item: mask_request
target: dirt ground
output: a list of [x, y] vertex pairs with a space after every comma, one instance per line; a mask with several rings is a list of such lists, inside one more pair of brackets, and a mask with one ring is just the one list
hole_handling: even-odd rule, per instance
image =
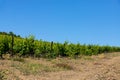
[[10, 59], [0, 60], [0, 80], [120, 80], [120, 52], [116, 52], [118, 53], [112, 53], [102, 54], [95, 56], [83, 56], [79, 58], [75, 59], [71, 58], [65, 58], [47, 59], [40, 59], [22, 58], [18, 58]]

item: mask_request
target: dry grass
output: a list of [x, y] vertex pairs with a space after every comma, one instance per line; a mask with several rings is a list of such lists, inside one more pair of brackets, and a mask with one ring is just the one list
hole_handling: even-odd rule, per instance
[[0, 80], [119, 80], [120, 78], [120, 53], [110, 53], [108, 54], [101, 54], [97, 56], [84, 56], [80, 58], [75, 59], [67, 58], [59, 58], [53, 59], [47, 60], [49, 59], [39, 59], [23, 58], [19, 58], [17, 57], [10, 59], [7, 58], [6, 60], [0, 60]]
[[0, 70], [0, 80], [7, 80], [6, 74], [7, 76], [6, 71], [7, 70]]

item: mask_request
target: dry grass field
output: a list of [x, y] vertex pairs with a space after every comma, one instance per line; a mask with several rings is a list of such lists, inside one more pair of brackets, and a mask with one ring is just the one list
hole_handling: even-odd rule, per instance
[[65, 58], [47, 59], [42, 59], [44, 58], [39, 59], [25, 58], [20, 58], [16, 57], [12, 59], [8, 58], [7, 58], [4, 60], [0, 60], [0, 80], [120, 80], [120, 53], [118, 52], [119, 53], [114, 53], [100, 54], [96, 56], [80, 56], [80, 57], [76, 59], [70, 58]]

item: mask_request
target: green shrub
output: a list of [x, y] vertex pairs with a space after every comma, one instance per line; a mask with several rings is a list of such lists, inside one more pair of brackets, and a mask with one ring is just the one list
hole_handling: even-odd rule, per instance
[[[25, 57], [31, 56], [32, 57], [37, 57], [41, 58], [39, 57], [51, 58], [55, 58], [60, 56], [63, 57], [73, 57], [81, 55], [88, 55], [88, 56], [92, 55], [96, 55], [102, 53], [116, 52], [120, 52], [120, 47], [111, 46], [107, 46], [91, 45], [82, 45], [78, 43], [78, 44], [69, 43], [66, 41], [63, 43], [54, 43], [53, 41], [51, 42], [40, 40], [35, 40], [35, 37], [31, 35], [25, 38], [17, 37], [16, 38], [14, 33], [14, 41], [13, 45], [14, 43], [13, 50], [14, 54], [19, 56], [22, 57], [22, 56]], [[10, 51], [11, 53], [11, 46], [12, 48], [11, 40], [12, 40], [10, 35], [8, 35], [5, 33], [1, 33], [0, 36], [0, 57], [3, 58], [3, 56], [2, 55], [9, 52], [11, 55]], [[6, 35], [3, 35], [4, 34]]]

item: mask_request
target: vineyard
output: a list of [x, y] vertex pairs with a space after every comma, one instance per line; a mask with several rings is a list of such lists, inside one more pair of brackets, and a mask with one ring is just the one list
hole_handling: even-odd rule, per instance
[[78, 57], [82, 55], [89, 55], [87, 56], [95, 55], [103, 53], [118, 52], [120, 52], [120, 47], [111, 46], [107, 46], [91, 45], [87, 45], [83, 44], [81, 45], [80, 43], [76, 44], [70, 43], [66, 41], [64, 43], [60, 43], [51, 41], [51, 42], [40, 40], [35, 40], [35, 37], [33, 36], [29, 36], [25, 38], [23, 38], [18, 35], [18, 36], [11, 32], [10, 33], [0, 32], [0, 57], [3, 58], [3, 55], [6, 54], [10, 54], [12, 56], [16, 56], [16, 55], [20, 57], [30, 57], [28, 56], [35, 57], [40, 58], [40, 57], [44, 58], [48, 58], [65, 57]]

